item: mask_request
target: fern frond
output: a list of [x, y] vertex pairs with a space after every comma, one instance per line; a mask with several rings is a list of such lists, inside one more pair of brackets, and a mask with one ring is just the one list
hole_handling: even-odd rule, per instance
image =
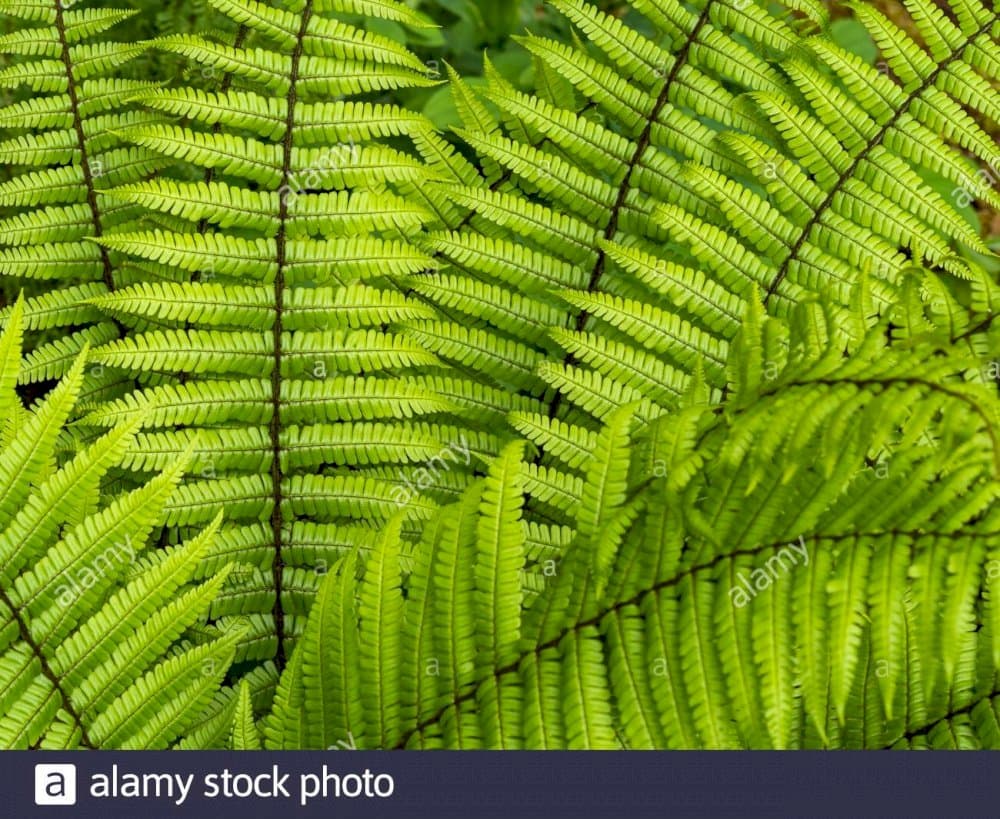
[[434, 139], [429, 120], [396, 106], [371, 101], [372, 92], [434, 85], [419, 59], [390, 38], [356, 27], [355, 12], [416, 26], [427, 21], [401, 4], [305, 2], [292, 9], [255, 0], [213, 0], [212, 6], [243, 32], [233, 43], [201, 34], [179, 34], [154, 41], [158, 51], [183, 58], [215, 83], [148, 90], [135, 101], [175, 122], [150, 122], [120, 129], [124, 138], [174, 164], [174, 175], [123, 184], [109, 193], [115, 201], [146, 210], [149, 227], [100, 237], [99, 246], [141, 261], [141, 274], [118, 291], [89, 298], [87, 304], [139, 329], [125, 338], [94, 346], [93, 359], [113, 372], [151, 380], [129, 396], [90, 403], [80, 428], [101, 427], [143, 413], [143, 431], [124, 458], [127, 468], [144, 475], [198, 438], [197, 473], [181, 487], [168, 508], [166, 542], [224, 509], [223, 539], [254, 528], [255, 556], [270, 548], [271, 557], [229, 581], [218, 616], [249, 615], [255, 619], [237, 656], [285, 663], [297, 638], [313, 634], [304, 616], [317, 592], [316, 552], [295, 540], [304, 527], [383, 523], [402, 510], [406, 542], [418, 535], [414, 523], [463, 491], [485, 457], [501, 446], [485, 424], [463, 416], [457, 401], [419, 380], [444, 371], [438, 349], [474, 342], [450, 330], [421, 340], [401, 332], [405, 324], [440, 328], [440, 311], [402, 288], [402, 278], [435, 265], [417, 238], [437, 217], [436, 208], [417, 193], [431, 181], [447, 179], [459, 165]]
[[[14, 59], [0, 74], [0, 85], [12, 90], [0, 103], [0, 156], [8, 170], [0, 187], [4, 210], [0, 235], [0, 277], [9, 283], [7, 293], [25, 288], [25, 327], [30, 330], [98, 326], [116, 327], [82, 304], [88, 295], [113, 290], [120, 282], [116, 254], [87, 240], [129, 229], [140, 213], [106, 196], [110, 186], [134, 182], [165, 164], [150, 152], [124, 146], [117, 133], [123, 129], [160, 119], [129, 106], [129, 97], [152, 84], [123, 78], [121, 69], [145, 50], [144, 43], [115, 42], [112, 29], [135, 15], [134, 11], [96, 8], [77, 3], [72, 9], [56, 1], [39, 5], [4, 41], [3, 51]], [[116, 383], [109, 374], [88, 373], [88, 391]], [[45, 378], [61, 377], [69, 368], [71, 359], [55, 360]], [[83, 346], [82, 336], [69, 342], [74, 356]], [[13, 6], [2, 11], [17, 14]]]
[[[182, 545], [163, 551], [148, 549], [149, 534], [160, 518], [185, 462], [176, 460], [146, 485], [106, 502], [97, 496], [101, 480], [121, 459], [139, 424], [118, 426], [58, 468], [52, 458], [56, 438], [82, 386], [84, 361], [82, 356], [44, 401], [21, 420], [17, 436], [0, 447], [0, 474], [3, 482], [0, 515], [0, 600], [4, 622], [0, 742], [5, 748], [166, 748], [192, 725], [226, 676], [239, 632], [216, 633], [197, 647], [186, 642], [187, 630], [202, 622], [226, 578], [226, 569], [197, 584], [191, 584], [219, 521]], [[23, 302], [18, 302], [0, 339], [5, 387], [13, 386], [22, 330]], [[10, 407], [8, 416], [13, 421], [21, 407]]]
[[[1000, 520], [990, 507], [1000, 489], [994, 430], [997, 397], [985, 389], [932, 375], [944, 357], [951, 373], [969, 366], [975, 359], [931, 345], [917, 355], [893, 347], [879, 326], [854, 339], [840, 327], [837, 312], [803, 304], [786, 323], [759, 313], [736, 337], [734, 353], [751, 361], [742, 392], [755, 391], [755, 401], [686, 406], [630, 431], [630, 408], [619, 410], [601, 432], [575, 506], [566, 510], [574, 532], [553, 581], [502, 629], [472, 627], [488, 615], [477, 605], [482, 576], [499, 583], [494, 544], [525, 542], [517, 508], [536, 505], [535, 488], [516, 464], [523, 456], [515, 444], [503, 452], [487, 478], [428, 524], [411, 572], [404, 577], [403, 619], [421, 623], [436, 609], [453, 616], [433, 657], [449, 656], [448, 683], [413, 686], [410, 674], [387, 686], [378, 668], [380, 691], [395, 690], [400, 700], [387, 709], [397, 724], [367, 738], [366, 747], [384, 747], [384, 736], [397, 736], [396, 747], [709, 747], [894, 747], [930, 743], [943, 746], [951, 722], [978, 726], [962, 733], [961, 748], [993, 743], [982, 715], [996, 696], [992, 638], [983, 619], [988, 550]], [[775, 334], [789, 339], [788, 358], [767, 378], [767, 360], [748, 356]], [[369, 558], [381, 574], [399, 535], [391, 527]], [[422, 645], [393, 642], [385, 649], [411, 655], [397, 667], [411, 670], [426, 658]], [[323, 590], [353, 606], [354, 592], [331, 577]], [[887, 475], [869, 465], [886, 446], [891, 452]], [[678, 476], [671, 467], [693, 456], [702, 466]], [[828, 411], [819, 424], [800, 408], [816, 403]], [[496, 651], [497, 634], [521, 639], [508, 650]], [[399, 600], [395, 579], [386, 591], [387, 601]], [[901, 503], [886, 503], [905, 486]], [[925, 510], [914, 525], [912, 509]], [[943, 655], [940, 665], [921, 660]]]
[[[912, 267], [971, 282], [988, 279], [975, 254], [993, 255], [959, 209], [971, 199], [993, 208], [999, 203], [989, 175], [975, 166], [995, 167], [1000, 158], [986, 128], [996, 115], [995, 9], [949, 5], [953, 16], [914, 3], [914, 22], [921, 45], [869, 4], [856, 4], [856, 14], [884, 54], [889, 70], [883, 73], [835, 44], [825, 30], [825, 9], [818, 3], [761, 4], [642, 2], [636, 8], [668, 44], [583, 0], [554, 2], [586, 42], [575, 46], [530, 35], [522, 45], [575, 91], [557, 98], [520, 92], [487, 63], [485, 88], [477, 98], [460, 80], [452, 83], [463, 126], [456, 134], [478, 155], [485, 174], [478, 184], [445, 184], [442, 194], [462, 206], [462, 216], [426, 241], [440, 264], [413, 280], [414, 291], [443, 308], [474, 317], [476, 347], [501, 357], [503, 366], [469, 354], [461, 345], [439, 343], [435, 349], [446, 363], [479, 368], [499, 385], [511, 384], [548, 403], [547, 415], [567, 421], [580, 410], [604, 420], [617, 405], [644, 400], [663, 411], [674, 408], [685, 379], [700, 362], [710, 387], [724, 387], [727, 349], [758, 289], [769, 312], [783, 317], [812, 294], [829, 295], [847, 313], [859, 274], [867, 277], [875, 314], [899, 303]], [[993, 311], [963, 296], [953, 301], [952, 338], [981, 333]], [[956, 190], [951, 199], [935, 191], [928, 179], [936, 173]], [[517, 371], [531, 361], [544, 385]], [[476, 302], [497, 293], [489, 308]], [[409, 332], [426, 341], [419, 324]]]

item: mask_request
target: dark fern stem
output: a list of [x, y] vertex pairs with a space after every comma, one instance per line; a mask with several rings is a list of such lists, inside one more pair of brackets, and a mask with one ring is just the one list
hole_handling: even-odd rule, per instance
[[[101, 214], [97, 200], [97, 196], [80, 109], [75, 76], [66, 31], [66, 27], [62, 0], [55, 0], [55, 26], [59, 35], [61, 59], [65, 67], [67, 82], [67, 89], [74, 129], [76, 136], [87, 201], [91, 214], [95, 237], [99, 238], [104, 234]], [[103, 268], [103, 281], [110, 292], [116, 288], [113, 276], [113, 267], [108, 250], [100, 245], [100, 251]]]
[[81, 714], [77, 711], [66, 691], [62, 687], [59, 677], [52, 668], [47, 658], [38, 642], [32, 634], [30, 626], [19, 608], [12, 602], [5, 589], [0, 584], [0, 601], [9, 612], [16, 623], [20, 637], [28, 647], [32, 655], [37, 659], [41, 673], [52, 685], [54, 690], [59, 694], [62, 706], [70, 718], [73, 725], [80, 730], [81, 744], [87, 749], [96, 749], [97, 745], [89, 737], [86, 727], [83, 723]]
[[788, 274], [789, 268], [811, 237], [814, 230], [832, 205], [838, 194], [853, 177], [862, 162], [880, 145], [891, 130], [919, 99], [934, 86], [941, 74], [962, 57], [969, 46], [980, 37], [988, 33], [996, 23], [999, 17], [995, 14], [978, 30], [969, 36], [945, 59], [939, 62], [935, 68], [907, 97], [901, 106], [895, 111], [839, 177], [802, 229], [797, 239], [779, 268], [763, 297], [763, 301], [766, 307]]
[[282, 179], [280, 188], [279, 225], [276, 241], [277, 261], [274, 287], [273, 368], [271, 375], [271, 395], [272, 413], [269, 429], [272, 454], [271, 473], [273, 506], [271, 516], [273, 539], [273, 553], [272, 574], [275, 594], [273, 610], [276, 641], [275, 663], [280, 672], [287, 662], [285, 643], [285, 618], [282, 602], [284, 561], [283, 552], [284, 526], [282, 482], [283, 472], [281, 465], [282, 350], [285, 268], [287, 261], [287, 222], [289, 214], [289, 198], [287, 191], [290, 184], [293, 148], [293, 133], [297, 92], [296, 86], [305, 38], [313, 8], [312, 0], [305, 1], [295, 47], [292, 54], [290, 82], [287, 97], [287, 116], [283, 141]]
[[[686, 64], [691, 50], [709, 19], [714, 0], [708, 0], [689, 34], [675, 56], [675, 60], [669, 71], [637, 141], [636, 146], [623, 175], [609, 219], [603, 232], [603, 240], [612, 241], [618, 233], [620, 216], [632, 187], [633, 174], [643, 160], [651, 144], [652, 131], [666, 105], [679, 73]], [[586, 292], [591, 293], [597, 289], [605, 272], [607, 261], [606, 252], [602, 246], [597, 252], [597, 259], [591, 271]], [[548, 415], [552, 420], [557, 417], [562, 401], [562, 393], [556, 390], [549, 404]], [[577, 315], [576, 327], [579, 332], [584, 330], [590, 318], [588, 311], [584, 310]], [[567, 353], [562, 360], [563, 365], [571, 366], [577, 361], [573, 353]], [[540, 450], [536, 464], [542, 455]]]

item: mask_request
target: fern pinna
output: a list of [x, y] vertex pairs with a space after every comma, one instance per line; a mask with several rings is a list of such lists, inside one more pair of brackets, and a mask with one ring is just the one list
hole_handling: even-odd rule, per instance
[[193, 584], [218, 521], [183, 544], [163, 551], [152, 548], [148, 537], [162, 519], [165, 503], [180, 479], [186, 459], [178, 459], [146, 484], [107, 503], [98, 493], [101, 478], [122, 458], [139, 424], [117, 426], [57, 469], [53, 460], [58, 435], [83, 387], [86, 349], [41, 404], [25, 411], [14, 389], [20, 373], [25, 304], [16, 302], [0, 340], [0, 608], [3, 625], [0, 640], [0, 747], [62, 749], [81, 747], [165, 748], [187, 732], [220, 691], [242, 633], [205, 625], [210, 606], [225, 581], [228, 568]]
[[835, 306], [812, 303], [794, 308], [787, 323], [754, 310], [734, 341], [727, 402], [713, 405], [704, 383], [693, 384], [674, 411], [649, 424], [636, 423], [632, 405], [613, 412], [593, 443], [574, 520], [574, 535], [550, 587], [525, 607], [517, 570], [531, 559], [526, 536], [523, 444], [511, 443], [484, 478], [428, 524], [410, 572], [400, 571], [399, 521], [387, 527], [373, 554], [345, 556], [324, 583], [295, 656], [259, 729], [268, 748], [325, 747], [353, 739], [360, 747], [457, 748], [589, 748], [996, 747], [1000, 647], [996, 599], [1000, 450], [997, 396], [954, 375], [977, 366], [974, 359], [927, 340], [913, 349], [892, 348], [881, 325], [859, 338], [843, 333]]

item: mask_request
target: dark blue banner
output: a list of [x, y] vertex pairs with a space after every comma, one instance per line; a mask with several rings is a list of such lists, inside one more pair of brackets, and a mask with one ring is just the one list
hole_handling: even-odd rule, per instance
[[344, 752], [265, 753], [185, 752], [112, 753], [0, 753], [0, 816], [87, 819], [182, 817], [357, 817], [443, 819], [556, 819], [672, 817], [889, 817], [996, 816], [1000, 810], [1000, 756], [986, 753], [630, 753]]

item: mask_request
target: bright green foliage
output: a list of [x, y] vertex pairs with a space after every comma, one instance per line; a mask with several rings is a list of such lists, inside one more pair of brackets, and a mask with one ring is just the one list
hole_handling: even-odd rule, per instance
[[[429, 524], [409, 576], [397, 572], [398, 530], [391, 526], [365, 563], [359, 588], [357, 555], [345, 556], [325, 582], [301, 643], [302, 674], [286, 671], [279, 687], [282, 704], [265, 723], [269, 747], [326, 746], [353, 738], [361, 747], [582, 748], [996, 747], [999, 642], [993, 608], [1000, 480], [999, 403], [995, 394], [955, 376], [976, 364], [930, 340], [911, 348], [889, 346], [881, 325], [857, 340], [840, 331], [835, 307], [810, 302], [792, 310], [787, 320], [757, 317], [733, 341], [742, 383], [723, 404], [705, 403], [703, 389], [686, 394], [678, 410], [644, 426], [626, 409], [614, 413], [589, 456], [575, 517], [575, 535], [546, 590], [525, 608], [507, 606], [518, 584], [496, 566], [498, 542], [510, 568], [529, 559], [516, 448], [504, 452], [485, 480]], [[393, 613], [381, 645], [368, 645], [372, 610]], [[376, 710], [356, 706], [375, 687], [396, 697]], [[481, 618], [501, 609], [510, 613], [492, 629], [480, 627]]]
[[170, 174], [115, 188], [111, 196], [151, 213], [142, 230], [102, 237], [100, 246], [131, 256], [144, 279], [88, 302], [138, 329], [92, 351], [95, 362], [136, 377], [155, 371], [158, 382], [116, 401], [91, 405], [83, 422], [100, 427], [139, 417], [142, 430], [126, 453], [127, 466], [138, 476], [162, 467], [196, 440], [191, 475], [167, 509], [168, 542], [224, 511], [225, 521], [210, 560], [241, 564], [211, 611], [219, 624], [246, 615], [251, 628], [237, 655], [239, 660], [286, 662], [325, 569], [351, 547], [373, 543], [376, 527], [401, 509], [410, 539], [438, 504], [458, 497], [482, 458], [500, 450], [484, 423], [477, 428], [461, 416], [477, 395], [453, 396], [440, 386], [449, 376], [436, 355], [393, 329], [401, 322], [431, 320], [436, 311], [402, 291], [398, 279], [434, 263], [412, 240], [426, 226], [439, 224], [448, 211], [422, 194], [432, 180], [472, 181], [475, 173], [420, 116], [370, 97], [386, 90], [434, 85], [419, 60], [394, 41], [343, 22], [338, 13], [362, 13], [409, 25], [426, 23], [400, 3], [302, 2], [267, 5], [253, 0], [211, 0], [239, 29], [236, 46], [194, 33], [158, 39], [157, 50], [182, 57], [215, 82], [211, 89], [181, 86], [151, 90], [137, 98], [146, 108], [178, 121], [138, 125], [123, 132], [128, 141], [176, 162]]
[[[485, 176], [474, 185], [441, 185], [440, 195], [465, 206], [463, 219], [425, 240], [439, 267], [411, 278], [411, 287], [452, 314], [446, 319], [412, 323], [411, 336], [450, 362], [547, 401], [544, 417], [519, 420], [519, 430], [571, 422], [595, 430], [589, 415], [602, 419], [623, 403], [641, 402], [644, 418], [670, 409], [697, 364], [710, 387], [722, 388], [729, 348], [746, 306], [760, 292], [770, 314], [782, 316], [809, 294], [821, 291], [845, 308], [859, 273], [868, 274], [874, 312], [882, 313], [903, 288], [913, 266], [955, 276], [940, 288], [965, 316], [954, 336], [968, 334], [981, 352], [985, 342], [972, 328], [995, 309], [992, 283], [970, 254], [990, 252], [957, 210], [971, 199], [996, 207], [1000, 200], [991, 177], [976, 166], [998, 167], [1000, 150], [984, 129], [1000, 113], [997, 13], [987, 3], [952, 2], [949, 16], [928, 0], [907, 2], [927, 46], [922, 47], [864, 2], [855, 11], [883, 51], [886, 71], [870, 66], [836, 46], [819, 28], [826, 23], [822, 3], [756, 4], [733, 0], [642, 0], [633, 5], [659, 33], [648, 37], [584, 0], [553, 1], [588, 41], [578, 46], [529, 35], [522, 43], [538, 60], [538, 92], [526, 95], [487, 65], [485, 90], [479, 93], [455, 76], [452, 89], [465, 126], [457, 134], [479, 156]], [[924, 179], [936, 173], [955, 194], [945, 199]], [[473, 337], [473, 349], [454, 340]]]
[[[520, 70], [505, 45], [477, 79], [439, 73], [407, 47], [439, 37], [419, 3], [397, 0], [207, 0], [130, 4], [143, 15], [88, 3], [0, 2], [9, 15], [0, 80], [0, 274], [4, 293], [25, 286], [26, 301], [0, 314], [0, 607], [8, 611], [0, 733], [7, 745], [180, 747], [996, 747], [997, 605], [1000, 337], [997, 253], [966, 220], [969, 202], [997, 210], [1000, 25], [993, 0], [906, 0], [916, 37], [864, 2], [851, 6], [882, 60], [876, 67], [838, 46], [821, 0], [637, 0], [625, 14], [586, 0], [552, 0], [574, 37], [523, 36]], [[114, 563], [65, 607], [55, 582], [102, 557], [114, 533], [143, 545], [128, 568]], [[461, 125], [445, 137], [420, 107], [448, 92]], [[517, 3], [481, 6], [502, 38]], [[15, 387], [40, 401], [26, 413]]]
[[[143, 42], [116, 42], [115, 27], [135, 14], [133, 10], [58, 2], [11, 2], [0, 3], [0, 13], [16, 17], [20, 23], [14, 31], [0, 38], [0, 53], [11, 56], [10, 63], [0, 71], [0, 88], [11, 92], [0, 97], [0, 163], [8, 170], [0, 186], [0, 279], [8, 293], [27, 287], [24, 315], [26, 330], [43, 331], [53, 340], [32, 350], [20, 374], [23, 383], [56, 379], [70, 368], [83, 344], [101, 344], [120, 335], [120, 328], [86, 300], [104, 294], [124, 282], [113, 252], [91, 241], [127, 228], [139, 215], [138, 207], [106, 196], [109, 187], [135, 182], [166, 165], [149, 149], [122, 143], [120, 129], [158, 122], [160, 115], [135, 110], [128, 101], [153, 83], [121, 78], [121, 69], [145, 50]], [[88, 373], [85, 394], [108, 390], [121, 379], [97, 369]]]
[[189, 728], [216, 694], [233, 658], [240, 632], [204, 626], [211, 602], [226, 580], [224, 570], [196, 585], [190, 582], [209, 548], [218, 521], [184, 544], [165, 550], [149, 549], [149, 535], [160, 520], [185, 464], [178, 460], [138, 490], [110, 499], [100, 498], [96, 490], [104, 474], [120, 461], [136, 431], [137, 424], [119, 426], [57, 468], [53, 457], [59, 432], [81, 390], [86, 353], [82, 353], [68, 373], [39, 405], [26, 411], [14, 391], [19, 368], [24, 306], [19, 300], [0, 339], [0, 607], [0, 748], [166, 748]]

